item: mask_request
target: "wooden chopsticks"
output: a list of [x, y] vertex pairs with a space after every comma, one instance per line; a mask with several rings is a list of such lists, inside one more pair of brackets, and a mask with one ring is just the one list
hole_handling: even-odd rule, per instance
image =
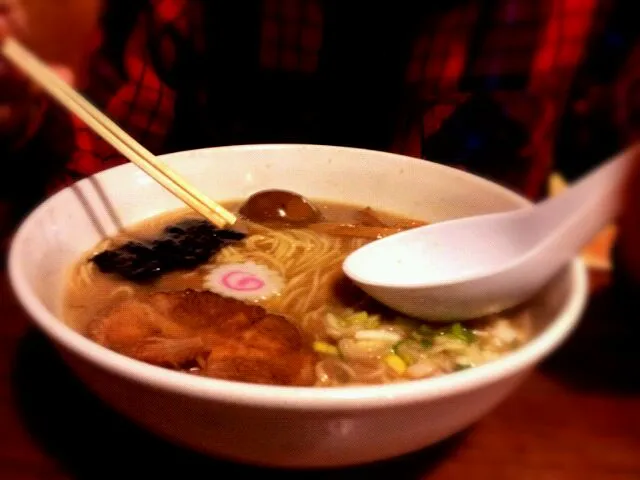
[[1, 52], [11, 63], [42, 88], [61, 104], [84, 122], [97, 134], [110, 144], [125, 157], [135, 164], [166, 189], [203, 216], [220, 228], [234, 224], [237, 220], [236, 216], [197, 190], [153, 155], [62, 79], [44, 63], [19, 42], [12, 38], [6, 38], [1, 46]]

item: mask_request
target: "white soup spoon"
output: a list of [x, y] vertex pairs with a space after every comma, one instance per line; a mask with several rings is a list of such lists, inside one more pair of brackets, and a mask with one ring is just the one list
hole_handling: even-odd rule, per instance
[[606, 162], [585, 176], [560, 195], [523, 209], [445, 221], [401, 232], [367, 244], [350, 254], [343, 263], [343, 272], [370, 296], [397, 311], [413, 317], [436, 321], [460, 321], [497, 313], [530, 299], [579, 253], [582, 248], [603, 228], [615, 219], [621, 210], [623, 190], [631, 167], [637, 156], [639, 146], [634, 146]]

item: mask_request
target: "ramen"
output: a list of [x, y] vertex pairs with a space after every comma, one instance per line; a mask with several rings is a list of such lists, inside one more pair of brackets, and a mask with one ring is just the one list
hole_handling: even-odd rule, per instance
[[[393, 383], [438, 376], [481, 365], [507, 354], [527, 341], [532, 331], [526, 308], [465, 323], [433, 324], [402, 316], [369, 298], [342, 274], [342, 262], [350, 252], [380, 236], [423, 224], [423, 222], [362, 207], [318, 200], [314, 202], [323, 217], [308, 225], [281, 225], [249, 223], [244, 233], [216, 229], [190, 211], [180, 210], [156, 216], [98, 244], [72, 267], [64, 294], [64, 319], [70, 326], [107, 348], [137, 360], [191, 374], [236, 381], [282, 385], [327, 387]], [[240, 203], [226, 203], [227, 208], [237, 213]]]

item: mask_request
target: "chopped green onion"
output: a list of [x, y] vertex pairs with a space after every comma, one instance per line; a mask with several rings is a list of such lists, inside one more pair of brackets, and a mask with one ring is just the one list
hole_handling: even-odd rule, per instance
[[459, 323], [456, 323], [452, 325], [449, 333], [454, 337], [468, 344], [472, 343], [476, 338], [474, 333]]
[[430, 348], [433, 344], [433, 340], [436, 334], [436, 332], [430, 327], [428, 325], [422, 324], [411, 333], [411, 337], [417, 342], [424, 348], [426, 349]]
[[431, 336], [435, 333], [434, 332], [432, 328], [425, 324], [421, 325], [417, 328], [417, 333], [422, 336]]
[[370, 315], [365, 311], [362, 311], [354, 313], [344, 317], [345, 327], [355, 327], [361, 329], [377, 329], [380, 325], [380, 315]]
[[361, 312], [354, 313], [346, 317], [345, 320], [348, 324], [363, 324], [367, 321], [368, 317], [367, 312], [363, 311], [359, 311]]
[[417, 362], [424, 354], [425, 350], [420, 343], [412, 339], [404, 339], [399, 342], [393, 347], [392, 351], [404, 361], [407, 365], [411, 365]]
[[380, 316], [378, 315], [369, 315], [367, 321], [366, 328], [373, 329], [378, 328], [380, 325]]

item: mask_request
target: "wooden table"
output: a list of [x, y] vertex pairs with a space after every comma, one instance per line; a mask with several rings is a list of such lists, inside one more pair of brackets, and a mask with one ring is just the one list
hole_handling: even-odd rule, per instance
[[[640, 479], [640, 331], [636, 320], [617, 315], [607, 274], [592, 274], [593, 291], [588, 312], [578, 330], [567, 344], [535, 372], [521, 388], [493, 412], [466, 432], [435, 447], [390, 462], [336, 472], [278, 472], [278, 478], [455, 479], [489, 480]], [[266, 475], [270, 472], [202, 457], [167, 444], [137, 428], [104, 406], [69, 373], [44, 337], [33, 328], [16, 303], [3, 271], [0, 283], [0, 479], [22, 480], [85, 479], [176, 479], [211, 478], [215, 476]]]

